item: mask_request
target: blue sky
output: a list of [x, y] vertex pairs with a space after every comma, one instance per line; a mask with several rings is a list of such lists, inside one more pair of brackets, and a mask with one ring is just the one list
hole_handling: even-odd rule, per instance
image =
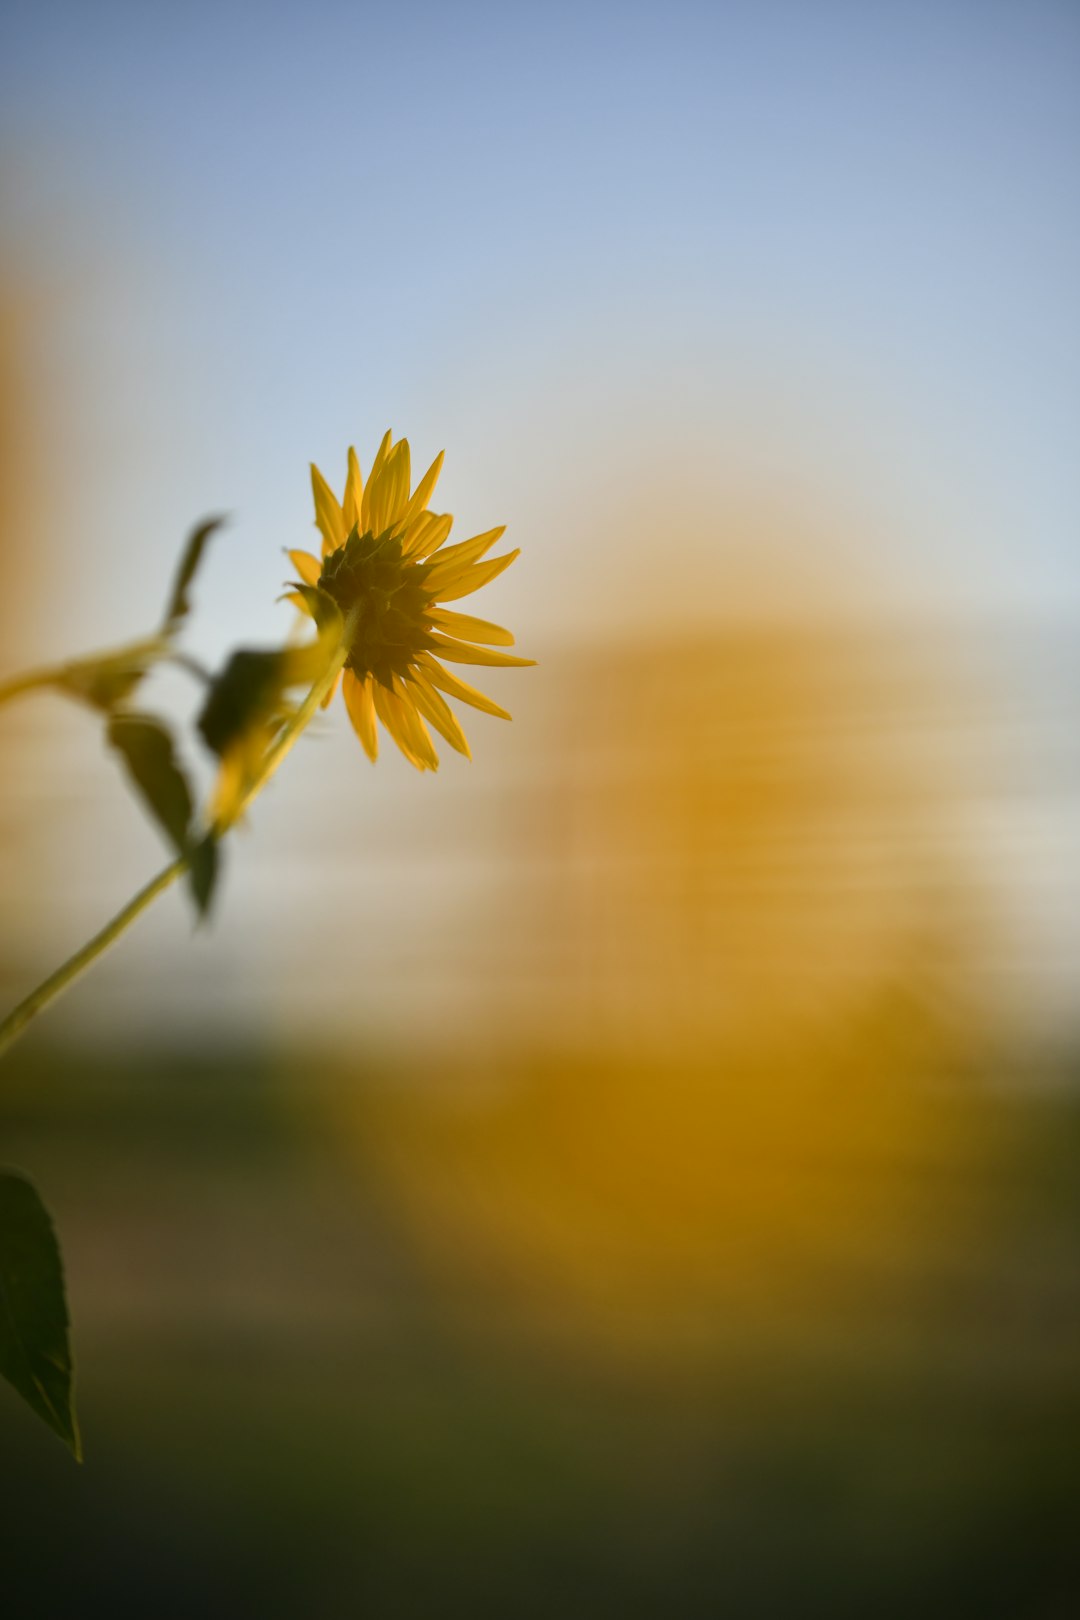
[[[447, 446], [446, 503], [473, 528], [504, 518], [527, 557], [501, 587], [507, 615], [530, 612], [540, 633], [594, 623], [615, 564], [649, 594], [649, 535], [663, 547], [664, 480], [678, 486], [682, 507], [706, 512], [717, 477], [748, 467], [808, 500], [850, 496], [862, 526], [847, 555], [884, 601], [979, 608], [1080, 606], [1078, 518], [1080, 13], [1067, 3], [823, 3], [155, 7], [47, 2], [7, 6], [0, 54], [5, 258], [45, 285], [56, 306], [46, 351], [50, 427], [79, 488], [80, 552], [66, 561], [80, 601], [120, 635], [167, 571], [180, 534], [205, 510], [234, 511], [235, 536], [220, 554], [206, 635], [270, 626], [282, 545], [303, 543], [309, 524], [306, 460], [339, 477], [350, 440], [369, 456], [385, 424], [409, 434], [424, 460]], [[50, 591], [56, 635], [73, 629]]]
[[[287, 568], [280, 551], [312, 537], [307, 460], [340, 481], [350, 441], [367, 463], [385, 425], [410, 436], [418, 463], [447, 448], [440, 500], [467, 534], [504, 520], [524, 553], [477, 610], [514, 628], [539, 670], [494, 672], [482, 684], [516, 713], [514, 728], [472, 720], [476, 764], [440, 771], [438, 814], [403, 761], [380, 762], [377, 791], [340, 711], [308, 751], [321, 770], [285, 774], [259, 808], [260, 838], [237, 844], [220, 922], [194, 952], [180, 902], [102, 972], [100, 1000], [71, 998], [72, 1019], [126, 1020], [213, 1001], [231, 1019], [246, 993], [298, 1012], [277, 990], [318, 957], [331, 855], [335, 900], [379, 928], [406, 919], [381, 967], [412, 959], [414, 916], [431, 938], [435, 864], [451, 921], [485, 851], [502, 848], [476, 809], [518, 802], [488, 791], [541, 747], [558, 640], [705, 623], [798, 603], [887, 613], [1069, 616], [1080, 612], [1080, 343], [1076, 291], [1080, 283], [1080, 11], [1070, 3], [830, 3], [320, 6], [148, 6], [7, 1], [0, 24], [0, 292], [26, 310], [51, 482], [4, 553], [29, 562], [6, 576], [6, 668], [130, 638], [155, 620], [183, 533], [205, 512], [233, 514], [198, 583], [193, 649], [216, 661], [235, 642], [280, 638], [292, 615], [273, 603]], [[84, 714], [25, 707], [27, 752], [16, 774], [25, 820], [9, 876], [26, 948], [46, 970], [161, 859], [157, 834], [120, 795]], [[1011, 808], [987, 799], [986, 881], [1008, 875], [1052, 936], [1071, 870], [1071, 810], [1017, 842]], [[384, 816], [395, 837], [377, 876], [344, 852], [381, 847]], [[351, 961], [336, 962], [342, 1009], [355, 1011]], [[66, 831], [74, 793], [82, 807], [79, 838]], [[1071, 779], [1055, 753], [1045, 781]], [[1025, 776], [1019, 802], [1043, 813]], [[1046, 947], [1072, 984], [1066, 950]], [[1010, 693], [1006, 653], [991, 641]]]

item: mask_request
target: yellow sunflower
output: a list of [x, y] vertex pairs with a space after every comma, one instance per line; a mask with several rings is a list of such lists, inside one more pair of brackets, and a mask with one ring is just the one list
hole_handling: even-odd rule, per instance
[[[455, 749], [471, 758], [465, 735], [445, 700], [444, 693], [486, 713], [509, 719], [507, 711], [444, 667], [444, 663], [522, 667], [536, 662], [496, 650], [514, 645], [514, 635], [497, 625], [441, 606], [471, 594], [503, 572], [520, 553], [517, 549], [493, 558], [485, 556], [504, 533], [504, 525], [448, 547], [453, 517], [427, 510], [444, 460], [441, 452], [412, 491], [409, 442], [403, 438], [395, 445], [386, 431], [365, 484], [355, 450], [350, 447], [344, 497], [340, 503], [315, 465], [311, 465], [316, 522], [322, 537], [322, 559], [302, 550], [288, 553], [302, 581], [331, 598], [346, 619], [355, 614], [356, 629], [340, 683], [350, 720], [371, 761], [378, 753], [377, 719], [381, 721], [407, 759], [419, 769], [438, 769], [438, 760], [426, 721]], [[312, 605], [298, 591], [293, 600], [310, 614]]]

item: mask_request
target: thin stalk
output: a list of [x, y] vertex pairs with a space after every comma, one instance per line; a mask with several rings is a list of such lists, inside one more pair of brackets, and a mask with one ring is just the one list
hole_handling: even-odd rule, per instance
[[[177, 857], [143, 888], [104, 927], [13, 1009], [0, 1025], [0, 1055], [11, 1046], [31, 1021], [92, 965], [158, 897], [187, 871], [190, 858], [187, 854]], [[316, 682], [264, 758], [258, 772], [230, 819], [214, 827], [215, 836], [224, 836], [274, 774], [316, 712], [324, 697], [334, 684], [347, 659], [355, 626], [354, 615], [349, 615], [340, 645], [326, 671]], [[40, 674], [36, 683], [43, 684]]]
[[275, 742], [264, 757], [256, 777], [227, 824], [214, 830], [220, 834], [228, 830], [248, 807], [279, 767], [315, 714], [328, 692], [332, 689], [348, 658], [359, 615], [354, 609], [345, 622], [341, 642], [327, 670], [311, 688], [300, 707], [291, 718]]
[[29, 672], [0, 683], [0, 705], [26, 692], [50, 686], [63, 679], [69, 666], [61, 665]]
[[152, 902], [186, 871], [188, 862], [187, 856], [181, 856], [166, 867], [128, 902], [105, 927], [74, 954], [15, 1007], [0, 1026], [0, 1054], [12, 1045], [34, 1017], [58, 996], [100, 956]]
[[183, 670], [204, 685], [209, 686], [213, 681], [213, 674], [197, 660], [184, 652], [177, 650], [168, 654], [166, 661]]

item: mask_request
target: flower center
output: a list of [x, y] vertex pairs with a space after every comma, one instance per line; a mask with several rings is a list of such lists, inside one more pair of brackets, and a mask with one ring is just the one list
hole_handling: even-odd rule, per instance
[[360, 535], [355, 528], [344, 545], [326, 557], [317, 586], [335, 601], [345, 617], [358, 609], [357, 625], [346, 666], [362, 678], [372, 675], [389, 687], [392, 675], [404, 676], [417, 652], [433, 647], [425, 615], [429, 598], [418, 583], [415, 565], [403, 559], [401, 539], [389, 530], [377, 537], [370, 533]]

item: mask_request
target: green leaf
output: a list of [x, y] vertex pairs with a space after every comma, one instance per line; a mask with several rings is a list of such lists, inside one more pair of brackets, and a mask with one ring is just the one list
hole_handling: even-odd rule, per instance
[[69, 670], [55, 683], [60, 689], [109, 714], [130, 696], [143, 676], [144, 670], [136, 669], [124, 671], [84, 665]]
[[189, 884], [200, 919], [207, 916], [219, 873], [219, 844], [216, 838], [208, 834], [191, 848], [189, 863]]
[[111, 716], [107, 730], [107, 740], [121, 755], [131, 778], [147, 806], [179, 852], [186, 851], [193, 805], [188, 784], [175, 759], [172, 736], [159, 721], [144, 715], [122, 713]]
[[73, 1368], [61, 1257], [51, 1219], [32, 1183], [16, 1171], [0, 1168], [0, 1373], [64, 1442], [80, 1462], [82, 1453], [73, 1397]]
[[106, 713], [110, 714], [129, 698], [150, 667], [166, 653], [167, 645], [159, 636], [112, 652], [70, 661], [52, 676], [48, 683]]
[[220, 758], [233, 744], [256, 728], [269, 722], [282, 710], [290, 668], [290, 652], [241, 649], [234, 653], [214, 681], [197, 722], [198, 729], [208, 747]]
[[191, 605], [188, 590], [201, 563], [206, 544], [213, 533], [224, 524], [225, 519], [219, 516], [206, 520], [191, 533], [183, 551], [163, 622], [164, 630], [171, 631], [189, 613]]
[[199, 918], [206, 918], [218, 873], [217, 840], [209, 835], [196, 839], [193, 821], [193, 803], [189, 785], [175, 758], [173, 740], [168, 730], [152, 716], [123, 713], [111, 716], [107, 731], [108, 742], [120, 753], [135, 787], [177, 851], [189, 857], [188, 882]]

